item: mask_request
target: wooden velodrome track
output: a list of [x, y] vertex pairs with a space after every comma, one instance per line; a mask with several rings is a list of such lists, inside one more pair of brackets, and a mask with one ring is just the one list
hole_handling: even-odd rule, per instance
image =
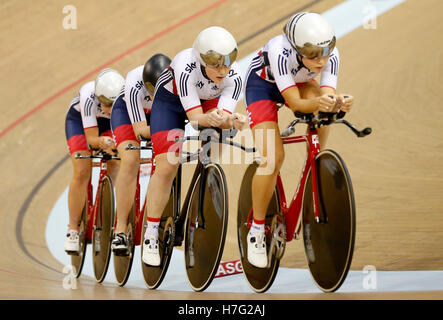
[[[99, 69], [109, 65], [124, 74], [158, 51], [173, 57], [180, 50], [190, 47], [198, 32], [209, 25], [221, 25], [229, 29], [239, 42], [239, 59], [257, 49], [273, 36], [280, 33], [283, 25], [289, 15], [300, 10], [323, 12], [342, 2], [338, 0], [267, 1], [263, 0], [159, 1], [111, 1], [72, 1], [77, 9], [78, 30], [65, 30], [62, 26], [64, 4], [54, 0], [44, 2], [3, 0], [0, 5], [1, 98], [0, 131], [0, 163], [2, 182], [0, 186], [0, 233], [3, 244], [0, 259], [0, 299], [227, 299], [227, 294], [153, 291], [118, 286], [112, 283], [96, 284], [93, 279], [81, 276], [77, 290], [65, 290], [62, 285], [63, 267], [49, 252], [45, 239], [45, 226], [51, 208], [70, 181], [72, 169], [68, 160], [64, 129], [65, 114], [70, 101], [84, 82], [94, 79]], [[371, 126], [374, 134], [360, 141], [347, 130], [338, 126], [333, 128], [328, 145], [341, 153], [351, 173], [356, 197], [358, 220], [358, 229], [352, 269], [361, 271], [364, 265], [374, 265], [379, 270], [443, 270], [443, 132], [441, 124], [443, 92], [441, 82], [443, 45], [441, 41], [443, 2], [439, 0], [409, 0], [377, 18], [377, 30], [358, 29], [338, 40], [341, 58], [339, 91], [356, 96], [356, 104], [349, 118], [357, 127]], [[229, 299], [442, 299], [443, 292], [416, 292], [336, 294], [253, 294], [229, 294]], [[230, 222], [223, 261], [239, 258], [235, 229], [239, 183], [246, 165], [225, 166], [230, 192]], [[304, 159], [303, 146], [287, 148], [283, 177], [288, 189], [295, 190], [300, 168]], [[281, 266], [306, 268], [302, 242], [290, 242]], [[290, 119], [290, 113], [282, 109], [280, 119]], [[236, 109], [244, 113], [244, 100]]]

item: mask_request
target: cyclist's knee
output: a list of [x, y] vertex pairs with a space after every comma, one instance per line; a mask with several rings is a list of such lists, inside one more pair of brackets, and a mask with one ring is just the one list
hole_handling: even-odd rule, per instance
[[280, 151], [282, 152], [276, 152], [275, 157], [275, 166], [277, 171], [281, 171], [280, 170], [284, 162], [285, 156], [284, 150]]
[[137, 170], [140, 164], [140, 157], [138, 151], [136, 151], [128, 150], [130, 151], [126, 151], [124, 155], [121, 158], [121, 166], [125, 166], [127, 168], [131, 170]]
[[269, 152], [269, 153], [262, 156], [262, 161], [260, 165], [260, 171], [259, 169], [260, 174], [271, 175], [276, 175], [279, 173], [282, 166], [285, 158], [285, 154], [283, 149], [276, 148], [278, 149], [273, 152]]
[[173, 180], [177, 172], [178, 166], [178, 162], [177, 164], [169, 162], [167, 158], [165, 157], [160, 157], [162, 158], [157, 157], [156, 160], [156, 164], [155, 173], [153, 174], [157, 174], [159, 178], [165, 179], [166, 181]]
[[272, 153], [265, 157], [263, 158], [266, 160], [261, 163], [260, 167], [263, 171], [264, 168], [268, 174], [275, 175], [277, 175], [281, 168], [284, 161], [284, 152], [275, 152], [277, 153]]
[[73, 179], [77, 181], [77, 182], [84, 183], [88, 182], [89, 179], [91, 174], [91, 170], [90, 166], [77, 166], [74, 170], [74, 175]]

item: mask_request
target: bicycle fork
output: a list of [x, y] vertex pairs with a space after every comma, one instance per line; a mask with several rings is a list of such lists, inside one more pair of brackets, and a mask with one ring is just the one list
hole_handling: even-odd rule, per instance
[[[282, 204], [282, 212], [285, 219], [287, 235], [286, 236], [286, 241], [290, 241], [294, 238], [299, 239], [303, 206], [303, 198], [309, 170], [311, 171], [311, 176], [313, 207], [315, 215], [315, 221], [318, 223], [325, 222], [319, 215], [318, 176], [317, 167], [315, 161], [316, 156], [320, 153], [320, 147], [318, 133], [316, 129], [310, 129], [307, 135], [301, 137], [289, 138], [284, 139], [284, 143], [306, 142], [308, 146], [307, 151], [307, 155], [303, 169], [297, 189], [288, 209], [284, 200]], [[280, 174], [277, 178], [277, 184], [280, 193], [284, 193]]]

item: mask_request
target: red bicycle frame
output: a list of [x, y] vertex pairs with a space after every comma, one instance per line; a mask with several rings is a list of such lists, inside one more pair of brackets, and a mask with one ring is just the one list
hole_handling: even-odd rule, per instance
[[96, 167], [100, 168], [97, 190], [94, 203], [93, 200], [93, 187], [91, 182], [93, 177], [91, 177], [88, 184], [87, 197], [87, 204], [88, 212], [87, 210], [88, 219], [88, 223], [85, 236], [88, 243], [92, 242], [92, 238], [94, 227], [95, 225], [96, 227], [97, 211], [98, 209], [100, 192], [99, 191], [101, 187], [102, 180], [107, 174], [107, 161], [101, 160], [97, 162], [92, 161], [92, 168]]
[[[307, 134], [291, 137], [282, 138], [284, 144], [288, 144], [306, 142], [308, 147], [307, 154], [304, 166], [297, 189], [288, 208], [283, 183], [279, 172], [277, 176], [276, 187], [278, 192], [281, 212], [285, 220], [286, 228], [286, 241], [291, 241], [294, 237], [298, 238], [301, 225], [301, 211], [303, 203], [303, 196], [307, 175], [311, 167], [311, 170], [313, 190], [314, 207], [316, 220], [318, 220], [318, 208], [317, 185], [315, 162], [315, 158], [320, 151], [318, 132], [316, 128], [309, 128]], [[248, 219], [248, 228], [252, 225], [253, 209], [251, 208]], [[266, 233], [270, 233], [270, 226], [265, 226]]]

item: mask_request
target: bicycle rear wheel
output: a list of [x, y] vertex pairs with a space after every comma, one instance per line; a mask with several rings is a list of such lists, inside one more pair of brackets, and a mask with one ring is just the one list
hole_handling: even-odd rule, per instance
[[335, 292], [345, 280], [352, 261], [355, 238], [356, 221], [354, 196], [350, 177], [344, 162], [337, 153], [331, 150], [326, 150], [319, 153], [316, 158], [317, 181], [319, 200], [319, 211], [320, 223], [316, 222], [313, 202], [312, 179], [311, 171], [309, 171], [303, 197], [303, 235], [306, 257], [311, 275], [319, 288], [325, 292]]
[[92, 252], [94, 273], [96, 281], [100, 283], [105, 279], [109, 264], [110, 259], [112, 235], [112, 224], [114, 220], [115, 211], [114, 204], [114, 190], [112, 181], [109, 176], [105, 176], [102, 180], [101, 184], [100, 193], [98, 199], [99, 203], [97, 207], [96, 220], [92, 236]]
[[[164, 210], [160, 221], [158, 238], [159, 242], [159, 252], [161, 261], [159, 266], [151, 266], [146, 264], [142, 261], [142, 267], [143, 275], [146, 286], [150, 289], [156, 289], [162, 282], [166, 274], [173, 251], [175, 235], [175, 226], [174, 222], [178, 209], [178, 200], [177, 196], [178, 192], [177, 179], [174, 179], [169, 200]], [[145, 209], [143, 221], [142, 238], [143, 239], [146, 230], [147, 210]], [[143, 255], [143, 250], [141, 250], [141, 254]]]
[[[218, 164], [211, 163], [205, 166], [203, 176], [199, 175], [192, 187], [192, 192], [187, 213], [185, 236], [185, 263], [188, 279], [191, 286], [195, 291], [203, 291], [210, 285], [218, 269], [219, 263], [223, 253], [228, 221], [228, 202], [226, 178], [222, 169]], [[200, 182], [203, 178], [204, 188], [200, 187]], [[200, 194], [202, 188], [204, 195]], [[202, 212], [199, 212], [199, 208], [202, 208]], [[198, 201], [202, 201], [201, 205]]]
[[79, 239], [79, 250], [77, 254], [71, 254], [71, 264], [73, 267], [73, 274], [78, 278], [80, 277], [84, 263], [86, 255], [87, 243], [86, 235], [88, 224], [88, 197], [85, 198], [85, 204], [83, 208], [80, 222]]
[[[115, 275], [117, 282], [120, 286], [124, 286], [128, 280], [131, 270], [134, 256], [134, 252], [135, 246], [134, 247], [135, 227], [135, 203], [134, 203], [129, 213], [128, 220], [128, 224], [126, 234], [128, 238], [128, 249], [126, 255], [118, 255], [114, 254], [114, 267]], [[117, 216], [115, 216], [114, 225], [115, 227], [116, 223]]]
[[[247, 168], [243, 178], [240, 190], [238, 205], [237, 226], [237, 234], [241, 260], [244, 274], [249, 284], [254, 291], [258, 293], [262, 293], [268, 290], [274, 281], [278, 271], [280, 259], [284, 252], [272, 252], [269, 255], [269, 250], [274, 250], [275, 246], [271, 246], [272, 238], [272, 233], [266, 234], [266, 241], [268, 257], [271, 257], [267, 268], [258, 268], [250, 264], [247, 258], [247, 235], [249, 231], [248, 224], [248, 218], [252, 208], [252, 191], [251, 187], [253, 177], [257, 169], [258, 165], [254, 163]], [[276, 224], [276, 214], [281, 222], [279, 195], [276, 188], [269, 205], [265, 221], [265, 225], [269, 227]]]

